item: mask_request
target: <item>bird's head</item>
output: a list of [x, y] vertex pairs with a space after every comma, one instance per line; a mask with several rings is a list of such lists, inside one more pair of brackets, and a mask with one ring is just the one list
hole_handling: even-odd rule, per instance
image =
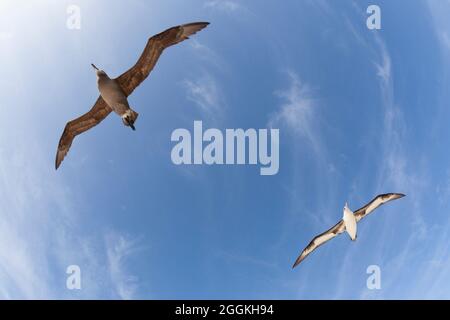
[[346, 202], [343, 209], [345, 210], [349, 210], [348, 203]]
[[107, 76], [106, 75], [106, 73], [102, 70], [101, 70], [95, 66], [95, 65], [91, 63], [91, 65], [95, 70], [97, 77]]
[[346, 202], [344, 207], [343, 210], [343, 217], [345, 218], [346, 215], [351, 214], [353, 215], [354, 213], [349, 207], [347, 202]]
[[131, 127], [132, 130], [135, 130], [134, 124], [137, 119], [139, 114], [133, 110], [132, 109], [128, 109], [122, 116], [122, 120], [125, 126], [127, 126]]

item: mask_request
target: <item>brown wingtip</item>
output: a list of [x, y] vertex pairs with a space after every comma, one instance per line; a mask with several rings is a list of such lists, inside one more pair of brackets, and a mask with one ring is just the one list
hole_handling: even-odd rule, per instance
[[293, 263], [292, 269], [296, 268], [300, 263], [302, 260], [303, 259], [298, 258], [297, 259], [294, 264]]
[[55, 170], [59, 170], [58, 169], [61, 163], [61, 161], [58, 161], [58, 151], [56, 156], [55, 163]]
[[58, 145], [58, 148], [56, 153], [55, 164], [55, 170], [58, 170], [67, 152], [63, 151], [65, 150], [60, 149], [60, 145]]

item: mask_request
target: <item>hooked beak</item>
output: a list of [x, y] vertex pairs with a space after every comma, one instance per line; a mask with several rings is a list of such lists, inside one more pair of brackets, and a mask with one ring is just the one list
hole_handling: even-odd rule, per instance
[[99, 70], [95, 65], [91, 63], [91, 65], [94, 69]]

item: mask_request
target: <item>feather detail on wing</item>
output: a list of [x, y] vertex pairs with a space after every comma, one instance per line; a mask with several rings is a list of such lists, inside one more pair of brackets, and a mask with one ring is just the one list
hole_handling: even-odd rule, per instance
[[134, 90], [138, 86], [145, 80], [156, 64], [161, 54], [165, 48], [169, 47], [189, 38], [189, 36], [194, 34], [204, 28], [210, 23], [206, 22], [196, 22], [173, 27], [168, 29], [150, 38], [143, 52], [135, 65], [116, 79], [126, 96], [129, 96]]
[[55, 162], [55, 169], [58, 169], [61, 163], [68, 152], [70, 148], [74, 138], [78, 135], [86, 131], [100, 123], [112, 110], [105, 102], [102, 97], [99, 97], [94, 105], [89, 112], [67, 123], [64, 130], [59, 142]]
[[393, 200], [395, 200], [401, 198], [405, 196], [404, 194], [396, 193], [390, 193], [386, 194], [382, 194], [377, 196], [371, 201], [363, 207], [354, 212], [356, 220], [358, 222], [366, 216], [382, 205]]
[[293, 267], [294, 268], [299, 264], [312, 252], [317, 248], [345, 231], [345, 226], [343, 221], [341, 219], [341, 221], [331, 228], [323, 233], [315, 237], [309, 244], [302, 252], [297, 259], [294, 264]]

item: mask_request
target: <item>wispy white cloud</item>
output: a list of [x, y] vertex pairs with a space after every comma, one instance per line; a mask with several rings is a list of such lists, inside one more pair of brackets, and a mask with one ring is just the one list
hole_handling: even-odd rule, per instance
[[215, 51], [208, 46], [203, 43], [202, 43], [196, 39], [191, 39], [193, 40], [189, 42], [191, 46], [195, 51], [196, 54], [198, 58], [209, 63], [212, 66], [216, 67], [219, 71], [223, 72], [227, 72], [228, 70], [227, 64], [224, 60], [222, 56], [221, 56]]
[[138, 287], [138, 278], [128, 273], [126, 267], [126, 260], [136, 252], [139, 248], [137, 245], [137, 241], [115, 233], [109, 233], [106, 237], [106, 249], [109, 274], [113, 285], [117, 294], [121, 299], [125, 299], [127, 300], [135, 298]]
[[283, 99], [283, 103], [280, 106], [277, 111], [270, 115], [268, 126], [273, 127], [281, 126], [286, 128], [293, 133], [306, 139], [311, 145], [316, 152], [320, 153], [321, 147], [320, 136], [314, 127], [316, 122], [315, 115], [315, 111], [316, 105], [315, 100], [312, 96], [312, 91], [308, 84], [302, 83], [298, 75], [290, 69], [287, 73], [289, 81], [289, 85], [287, 89], [274, 92], [279, 98]]
[[386, 87], [385, 88], [387, 91], [391, 83], [391, 59], [386, 49], [384, 44], [380, 41], [380, 46], [382, 47], [381, 51], [382, 61], [379, 63], [375, 63], [375, 65], [377, 72], [377, 76], [381, 77], [382, 83], [382, 85]]
[[214, 119], [221, 116], [220, 115], [224, 106], [223, 100], [223, 96], [219, 87], [216, 81], [210, 73], [204, 73], [201, 77], [194, 80], [190, 79], [183, 80], [183, 85], [186, 90], [187, 99], [195, 103], [196, 106], [199, 107], [200, 111], [205, 114]]
[[[15, 143], [15, 149], [9, 151], [9, 155], [3, 152], [0, 161], [0, 170], [1, 174], [0, 186], [3, 191], [0, 196], [1, 209], [0, 214], [0, 275], [3, 297], [28, 298], [37, 298], [52, 297], [56, 293], [49, 287], [50, 265], [46, 258], [50, 256], [51, 247], [46, 246], [52, 243], [59, 243], [63, 240], [53, 238], [55, 227], [66, 228], [65, 224], [59, 225], [65, 210], [61, 210], [61, 217], [56, 217], [47, 210], [48, 201], [44, 195], [48, 192], [52, 193], [56, 190], [52, 186], [44, 182], [31, 165], [27, 157], [28, 151], [33, 154], [33, 163], [38, 166], [43, 165], [38, 155], [39, 151], [32, 147], [28, 148], [27, 153], [22, 152], [20, 138]], [[69, 206], [60, 191], [53, 194], [61, 195], [61, 203]], [[9, 146], [6, 141], [0, 139], [3, 146]]]
[[[20, 299], [103, 298], [113, 297], [113, 293], [122, 298], [128, 298], [135, 294], [136, 289], [128, 279], [132, 279], [125, 267], [125, 261], [137, 246], [116, 232], [113, 237], [109, 231], [106, 249], [101, 245], [102, 236], [89, 234], [78, 235], [81, 218], [74, 209], [69, 190], [56, 179], [49, 179], [47, 169], [43, 173], [42, 168], [49, 167], [39, 146], [33, 146], [23, 143], [22, 138], [14, 140], [14, 150], [9, 150], [8, 155], [1, 151], [0, 164], [0, 187], [3, 191], [0, 195], [0, 299]], [[80, 266], [81, 270], [82, 291], [69, 290], [64, 286], [67, 278], [66, 268], [73, 264]], [[0, 138], [2, 146], [8, 146], [8, 138]], [[108, 265], [108, 273], [104, 272], [104, 264]], [[28, 158], [28, 154], [33, 154], [33, 159]]]
[[233, 12], [241, 8], [240, 4], [236, 2], [227, 0], [210, 0], [212, 1], [207, 1], [203, 4], [205, 8], [210, 8], [223, 11], [229, 12]]

